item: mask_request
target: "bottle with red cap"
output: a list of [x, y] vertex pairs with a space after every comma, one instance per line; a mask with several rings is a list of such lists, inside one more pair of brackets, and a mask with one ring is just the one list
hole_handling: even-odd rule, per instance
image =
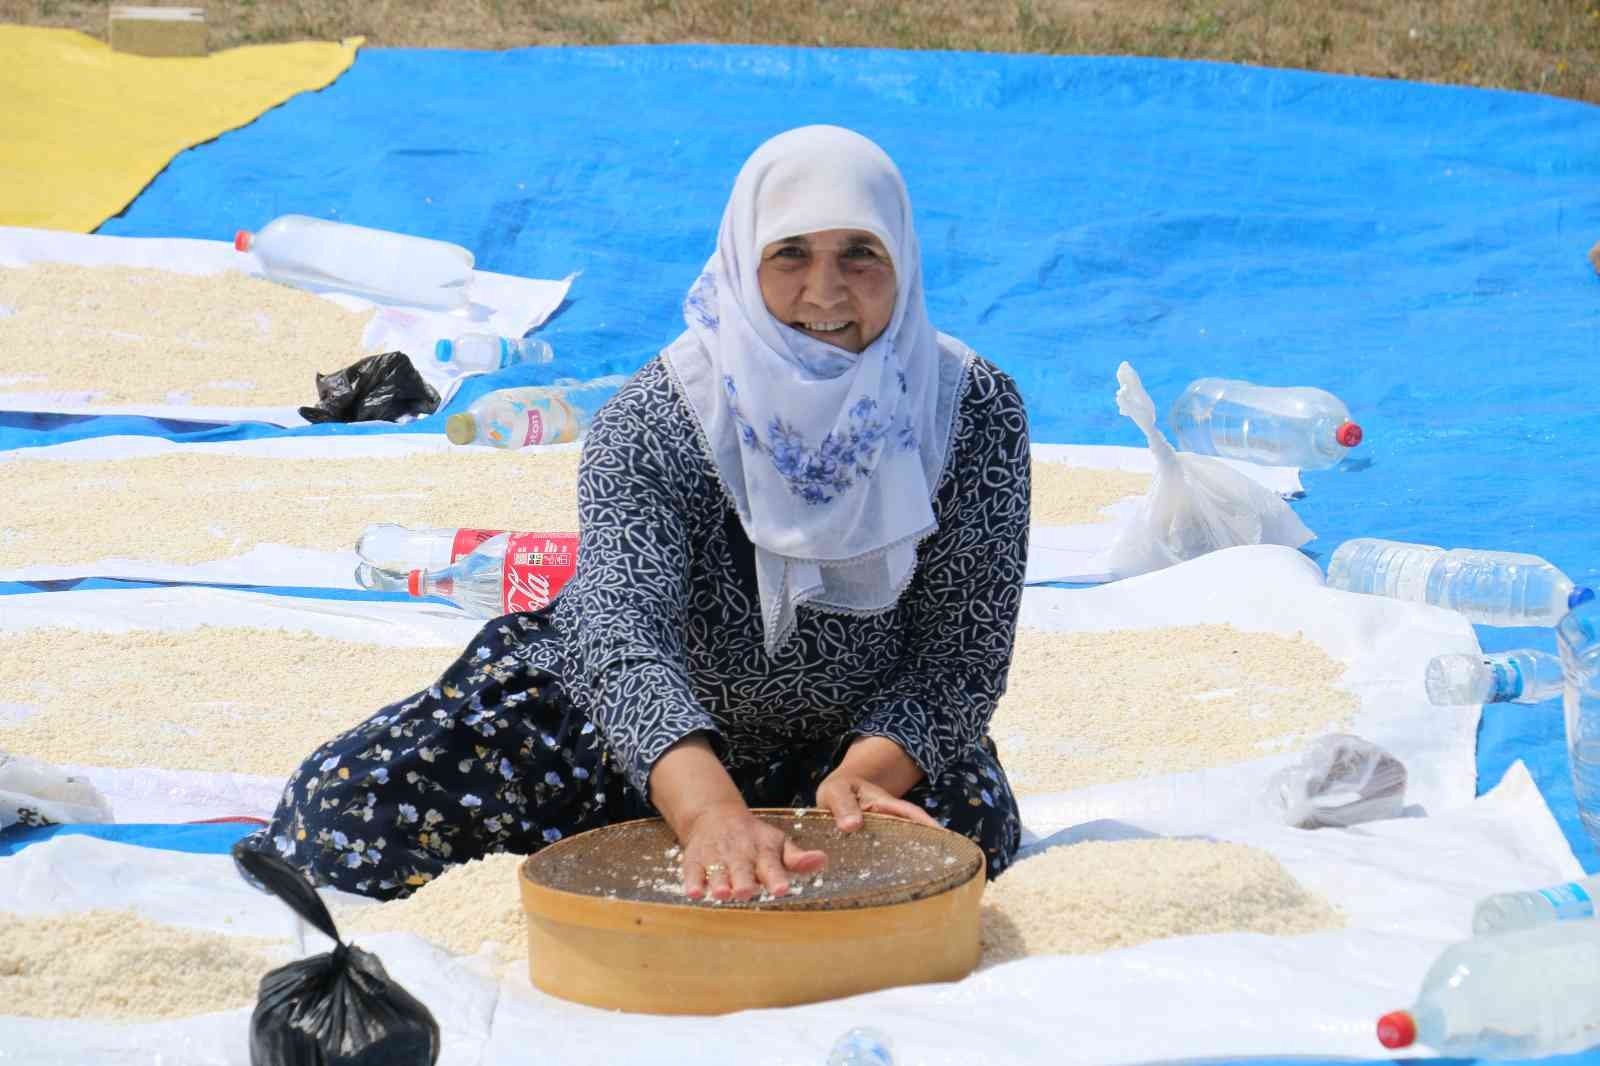
[[1411, 1009], [1392, 1011], [1377, 1020], [1377, 1037], [1385, 1047], [1396, 1049], [1423, 1043], [1441, 1055], [1464, 1057], [1534, 1057], [1578, 1051], [1600, 1043], [1600, 922], [1546, 923], [1526, 929], [1477, 937], [1445, 949], [1426, 974], [1416, 1003]]
[[471, 251], [451, 243], [395, 232], [293, 214], [278, 217], [256, 232], [238, 230], [234, 241], [237, 251], [255, 254], [267, 278], [296, 286], [349, 292], [382, 302], [450, 310], [466, 307], [475, 262]]
[[446, 600], [469, 614], [482, 618], [494, 618], [507, 613], [537, 610], [549, 604], [575, 573], [579, 538], [577, 533], [516, 532], [496, 534], [450, 566], [438, 570], [414, 569], [408, 574], [407, 591], [413, 596], [435, 596]]
[[1227, 457], [1263, 464], [1319, 470], [1336, 464], [1364, 439], [1361, 427], [1352, 421], [1345, 405], [1338, 398], [1321, 389], [1309, 387], [1268, 387], [1237, 380], [1205, 378], [1192, 382], [1169, 410], [1169, 422], [1182, 449], [1199, 454]]
[[361, 561], [355, 571], [356, 583], [363, 588], [387, 591], [404, 591], [407, 586], [407, 575], [413, 570], [441, 570], [464, 557], [488, 539], [504, 531], [464, 527], [436, 528], [410, 528], [391, 523], [368, 525], [356, 541], [355, 550]]

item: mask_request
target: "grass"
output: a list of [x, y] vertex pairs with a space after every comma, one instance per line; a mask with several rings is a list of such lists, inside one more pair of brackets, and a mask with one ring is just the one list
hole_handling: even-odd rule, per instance
[[[1600, 103], [1600, 0], [1061, 0], [792, 0], [447, 0], [216, 0], [206, 8], [212, 49], [259, 43], [365, 35], [370, 45], [496, 49], [543, 44], [711, 42], [1178, 57], [1534, 91]], [[0, 0], [0, 21], [73, 28], [104, 38], [109, 3], [80, 0]]]

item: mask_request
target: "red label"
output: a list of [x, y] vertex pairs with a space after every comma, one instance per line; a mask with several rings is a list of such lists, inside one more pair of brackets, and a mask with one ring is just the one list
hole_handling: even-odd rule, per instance
[[505, 531], [470, 528], [459, 528], [456, 533], [452, 545], [450, 562], [454, 563], [469, 554], [485, 541]]
[[505, 613], [538, 610], [548, 605], [575, 573], [579, 538], [577, 533], [555, 533], [523, 532], [510, 535], [503, 566], [502, 608]]

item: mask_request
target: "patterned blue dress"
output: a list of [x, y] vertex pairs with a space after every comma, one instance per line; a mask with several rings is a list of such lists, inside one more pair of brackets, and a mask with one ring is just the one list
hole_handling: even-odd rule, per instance
[[641, 369], [598, 414], [585, 442], [578, 487], [581, 539], [577, 574], [550, 608], [491, 620], [438, 682], [320, 747], [291, 778], [271, 824], [252, 838], [252, 846], [274, 848], [317, 882], [385, 899], [406, 895], [453, 864], [503, 850], [526, 854], [571, 833], [654, 813], [648, 802], [649, 769], [670, 746], [690, 734], [705, 734], [752, 806], [807, 806], [854, 736], [886, 736], [907, 752], [925, 775], [906, 797], [984, 848], [992, 877], [1009, 865], [1020, 840], [1016, 804], [986, 732], [1008, 670], [1026, 563], [1031, 463], [1026, 415], [1015, 385], [989, 362], [974, 358], [959, 394], [954, 434], [934, 506], [939, 529], [920, 544], [915, 574], [892, 609], [868, 615], [801, 608], [795, 635], [773, 656], [764, 651], [752, 549], [697, 436], [697, 424], [660, 356]]

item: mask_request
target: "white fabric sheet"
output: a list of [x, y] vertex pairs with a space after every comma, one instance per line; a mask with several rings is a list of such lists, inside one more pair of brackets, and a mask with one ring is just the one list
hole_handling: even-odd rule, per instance
[[[1341, 684], [1359, 696], [1361, 706], [1348, 730], [1399, 756], [1408, 769], [1407, 802], [1434, 813], [1469, 802], [1475, 791], [1475, 741], [1480, 707], [1433, 707], [1424, 689], [1425, 665], [1431, 656], [1448, 652], [1478, 653], [1478, 644], [1470, 623], [1452, 611], [1326, 588], [1319, 567], [1296, 551], [1278, 546], [1248, 546], [1224, 550], [1157, 572], [1090, 589], [1030, 589], [1025, 597], [1020, 624], [1042, 629], [1084, 632], [1226, 622], [1241, 630], [1305, 636], [1348, 667]], [[1297, 757], [1292, 751], [1222, 768], [1094, 786], [1069, 792], [1022, 797], [1024, 824], [1041, 835], [1090, 820], [1133, 814], [1179, 818], [1189, 814], [1204, 824], [1248, 817], [1272, 773]]]
[[[356, 560], [353, 551], [323, 552], [265, 543], [242, 555], [190, 566], [117, 558], [67, 565], [36, 565], [0, 569], [0, 581], [60, 579], [87, 576], [231, 583], [273, 584], [347, 589], [355, 587], [352, 576]], [[285, 458], [387, 456], [447, 451], [458, 448], [437, 434], [399, 434], [382, 436], [279, 438], [188, 445], [146, 436], [103, 437], [38, 448], [0, 452], [0, 462], [40, 460], [91, 460], [171, 454], [227, 454]], [[1102, 557], [1137, 506], [1139, 497], [1129, 497], [1106, 509], [1114, 520], [1081, 526], [1031, 526], [1027, 581], [1031, 584], [1053, 581], [1089, 583], [1110, 580]], [[1037, 461], [1063, 463], [1087, 469], [1150, 472], [1153, 468], [1148, 449], [1116, 446], [1034, 445], [1033, 452]], [[1281, 495], [1292, 496], [1302, 492], [1296, 469], [1229, 462], [1242, 472]], [[550, 450], [579, 450], [579, 444], [553, 445]]]
[[[349, 309], [380, 308], [362, 339], [367, 344], [406, 352], [428, 382], [446, 399], [456, 384], [431, 357], [435, 340], [477, 331], [518, 338], [546, 321], [563, 300], [575, 276], [559, 280], [533, 279], [475, 270], [471, 288], [472, 304], [468, 310], [456, 313], [385, 304], [344, 293], [321, 294]], [[262, 268], [256, 254], [237, 252], [230, 241], [168, 238], [128, 238], [0, 226], [0, 266], [24, 266], [37, 262], [62, 262], [88, 266], [107, 265], [156, 268], [180, 273], [205, 274], [234, 269], [261, 276]], [[8, 392], [0, 379], [0, 408], [98, 414], [129, 414], [209, 420], [265, 421], [284, 426], [307, 425], [294, 407], [237, 407], [197, 406], [178, 400], [163, 404], [98, 405], [84, 392]], [[316, 401], [314, 382], [308, 381], [305, 406]], [[347, 364], [355, 362], [361, 353], [352, 352]]]
[[[1435, 653], [1478, 650], [1470, 624], [1450, 611], [1326, 589], [1315, 565], [1289, 548], [1248, 547], [1232, 549], [1142, 577], [1088, 590], [1028, 589], [1021, 624], [1047, 630], [1088, 631], [1224, 622], [1246, 630], [1305, 635], [1349, 667], [1342, 683], [1358, 694], [1362, 705], [1350, 730], [1383, 746], [1404, 761], [1409, 771], [1407, 803], [1434, 813], [1467, 803], [1474, 794], [1477, 708], [1435, 708], [1422, 688], [1425, 663]], [[140, 628], [183, 629], [205, 624], [303, 629], [336, 637], [394, 645], [457, 644], [463, 647], [481, 624], [443, 605], [314, 599], [200, 588], [35, 593], [0, 597], [0, 630], [61, 625], [102, 632]], [[1022, 806], [1028, 841], [1093, 819], [1133, 817], [1198, 818], [1202, 825], [1258, 817], [1254, 806], [1270, 774], [1295, 756], [1285, 753], [1220, 768], [1023, 797]], [[280, 784], [272, 780], [154, 770], [113, 774], [78, 766], [110, 799], [119, 820], [183, 820], [217, 816], [270, 814]]]
[[[1304, 884], [1324, 894], [1347, 914], [1345, 930], [1284, 938], [1239, 934], [1177, 938], [1097, 955], [1029, 958], [978, 972], [960, 982], [893, 989], [833, 1002], [717, 1017], [661, 1017], [595, 1010], [566, 1003], [535, 990], [519, 966], [498, 977], [485, 956], [453, 957], [406, 933], [359, 937], [398, 982], [425, 1002], [443, 1027], [442, 1065], [463, 1066], [521, 1061], [529, 1055], [565, 1066], [692, 1066], [709, 1061], [736, 1061], [749, 1066], [821, 1066], [833, 1041], [849, 1027], [869, 1024], [888, 1033], [904, 1066], [1109, 1064], [1251, 1055], [1388, 1057], [1374, 1037], [1374, 1020], [1385, 1011], [1410, 1004], [1425, 969], [1442, 949], [1469, 934], [1471, 906], [1485, 893], [1550, 884], [1580, 876], [1580, 869], [1526, 770], [1518, 763], [1491, 794], [1443, 815], [1375, 823], [1352, 830], [1306, 831], [1218, 822], [1209, 835], [1268, 849]], [[226, 855], [188, 855], [62, 836], [4, 860], [0, 908], [34, 914], [126, 905], [146, 917], [227, 934], [295, 936], [286, 907], [241, 885]], [[0, 1029], [0, 1060], [90, 1065], [165, 1062], [247, 1064], [248, 1008], [196, 1017], [135, 1025], [9, 1017]], [[1170, 833], [1162, 822], [1151, 820], [1085, 828], [1083, 838]], [[305, 949], [323, 950], [327, 942], [311, 933]]]

